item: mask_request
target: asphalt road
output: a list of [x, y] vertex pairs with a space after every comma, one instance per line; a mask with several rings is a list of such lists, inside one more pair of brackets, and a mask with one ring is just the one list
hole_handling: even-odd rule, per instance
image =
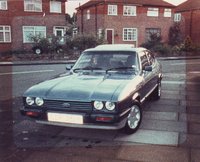
[[26, 89], [35, 84], [42, 81], [53, 77], [65, 72], [65, 64], [45, 65], [17, 66], [0, 66], [0, 121], [0, 162], [8, 161], [17, 162], [33, 162], [70, 161], [93, 161], [110, 161], [116, 162], [135, 161], [139, 161], [143, 162], [150, 161], [154, 162], [161, 161], [166, 162], [170, 161], [179, 162], [196, 162], [200, 161], [200, 103], [200, 60], [170, 60], [162, 62], [164, 76], [162, 84], [162, 96], [160, 100], [155, 102], [148, 101], [144, 106], [144, 118], [140, 129], [135, 134], [127, 136], [118, 131], [93, 130], [87, 129], [63, 128], [64, 127], [49, 126], [37, 124], [25, 117], [19, 115], [19, 109], [22, 105], [21, 96]]

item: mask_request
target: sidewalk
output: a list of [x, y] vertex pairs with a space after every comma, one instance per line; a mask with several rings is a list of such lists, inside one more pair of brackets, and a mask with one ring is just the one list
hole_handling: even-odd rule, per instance
[[85, 147], [70, 147], [56, 148], [40, 149], [42, 148], [34, 149], [18, 149], [14, 154], [10, 154], [10, 157], [7, 159], [1, 159], [11, 162], [199, 162], [199, 152], [185, 148], [177, 147], [160, 146], [135, 144], [136, 145], [127, 145], [109, 146], [105, 146]]

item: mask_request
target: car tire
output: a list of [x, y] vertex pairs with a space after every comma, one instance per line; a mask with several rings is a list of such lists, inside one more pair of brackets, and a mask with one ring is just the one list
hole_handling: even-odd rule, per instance
[[35, 47], [33, 50], [35, 54], [39, 55], [43, 53], [42, 49], [39, 47]]
[[161, 82], [159, 81], [157, 86], [155, 90], [153, 91], [151, 97], [152, 95], [152, 100], [159, 100], [161, 96]]
[[136, 132], [140, 126], [142, 119], [142, 111], [141, 106], [139, 102], [135, 102], [132, 106], [128, 115], [126, 124], [124, 128], [125, 133], [128, 134], [132, 134]]

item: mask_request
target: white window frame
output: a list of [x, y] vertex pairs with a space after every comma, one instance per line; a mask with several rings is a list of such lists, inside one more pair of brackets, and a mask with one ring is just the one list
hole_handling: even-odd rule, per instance
[[116, 5], [108, 5], [108, 15], [114, 15], [114, 16], [118, 15], [118, 6]]
[[87, 10], [87, 19], [88, 21], [91, 17], [90, 14], [90, 10]]
[[[54, 26], [53, 28], [53, 32], [55, 36], [60, 37], [60, 42], [63, 43], [64, 43], [65, 39], [64, 38], [66, 31], [66, 27], [64, 26]], [[61, 36], [59, 36], [57, 35], [57, 31], [60, 31], [61, 32]]]
[[[42, 0], [24, 0], [24, 11], [31, 12], [42, 12]], [[32, 5], [33, 8], [31, 9], [28, 8], [28, 5]]]
[[182, 18], [181, 13], [175, 13], [174, 16], [174, 22], [180, 22], [181, 20], [181, 16]]
[[[39, 33], [43, 32], [44, 38], [46, 38], [46, 26], [23, 26], [23, 43], [33, 43], [33, 40], [29, 40], [31, 39], [26, 37], [28, 36], [24, 33], [27, 32], [29, 32], [31, 36], [32, 33], [32, 36], [40, 36], [36, 33], [41, 32]], [[37, 28], [44, 28], [39, 30]]]
[[[3, 41], [0, 40], [0, 43], [11, 43], [11, 26], [6, 26], [0, 25], [1, 28], [4, 28], [2, 29], [0, 29], [0, 33], [2, 33], [3, 37]], [[9, 34], [8, 39], [7, 41], [6, 39], [6, 34]]]
[[55, 1], [51, 0], [50, 3], [50, 12], [53, 13], [62, 13], [62, 3], [58, 1]]
[[164, 17], [171, 17], [172, 15], [172, 9], [166, 8], [164, 10]]
[[57, 31], [61, 31], [62, 34], [61, 35], [62, 38], [64, 36], [66, 31], [66, 27], [64, 26], [54, 26], [53, 28], [53, 32], [55, 36], [57, 36], [56, 32], [57, 34]]
[[137, 40], [138, 35], [137, 28], [123, 28], [123, 41], [137, 41], [138, 39]]
[[101, 28], [99, 28], [97, 34], [99, 39], [101, 39], [103, 36], [103, 29]]
[[158, 17], [159, 15], [159, 8], [155, 8], [149, 7], [147, 11], [147, 16], [152, 17]]
[[0, 10], [7, 10], [8, 8], [7, 0], [0, 0]]
[[123, 5], [123, 15], [126, 16], [136, 16], [137, 10], [136, 6], [129, 6], [125, 5], [124, 7]]

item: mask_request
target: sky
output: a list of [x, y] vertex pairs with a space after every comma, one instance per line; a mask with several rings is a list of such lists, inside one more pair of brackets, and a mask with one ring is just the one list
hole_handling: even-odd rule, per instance
[[[82, 5], [90, 0], [68, 0], [67, 5], [66, 3], [67, 7], [66, 10], [68, 14], [72, 15], [75, 11], [75, 7], [76, 8], [80, 5]], [[171, 3], [175, 5], [179, 5], [179, 4], [184, 2], [185, 1], [187, 0], [164, 0], [167, 2]]]

